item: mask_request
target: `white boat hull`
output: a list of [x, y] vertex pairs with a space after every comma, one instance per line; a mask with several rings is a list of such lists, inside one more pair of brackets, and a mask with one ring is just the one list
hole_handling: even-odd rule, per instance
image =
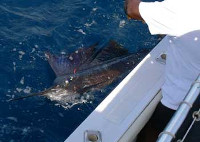
[[168, 42], [166, 36], [128, 75], [103, 101], [87, 118], [64, 142], [84, 142], [84, 132], [87, 130], [92, 130], [101, 132], [102, 142], [132, 142], [136, 137], [139, 132], [148, 120], [150, 117], [157, 104], [161, 98], [161, 93], [159, 93], [161, 87], [164, 82], [164, 77], [163, 77], [165, 65], [156, 61], [156, 59], [161, 53], [166, 52], [166, 48], [165, 44]]

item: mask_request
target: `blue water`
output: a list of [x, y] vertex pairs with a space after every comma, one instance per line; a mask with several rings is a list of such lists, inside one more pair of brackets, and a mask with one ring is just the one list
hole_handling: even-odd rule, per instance
[[6, 101], [12, 98], [21, 96], [40, 91], [51, 86], [55, 77], [53, 72], [48, 64], [43, 51], [49, 51], [53, 53], [67, 53], [72, 52], [81, 47], [86, 47], [97, 42], [105, 43], [112, 39], [116, 41], [131, 52], [138, 52], [141, 48], [146, 48], [150, 49], [155, 46], [158, 41], [158, 37], [150, 35], [146, 25], [134, 20], [128, 21], [124, 15], [123, 6], [123, 1], [119, 0], [67, 0], [0, 0], [0, 142], [63, 142], [72, 132], [95, 108], [117, 84], [116, 83], [109, 86], [101, 92], [97, 92], [92, 100], [77, 104], [64, 107], [43, 97], [34, 97], [19, 101], [11, 102]]

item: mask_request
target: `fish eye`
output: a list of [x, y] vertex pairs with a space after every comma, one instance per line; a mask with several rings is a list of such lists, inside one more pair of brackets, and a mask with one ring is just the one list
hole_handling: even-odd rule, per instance
[[68, 78], [64, 81], [64, 85], [65, 87], [69, 85], [69, 84], [72, 80], [74, 78], [71, 77], [69, 78]]
[[67, 80], [65, 80], [65, 84], [68, 85], [69, 83], [69, 81]]

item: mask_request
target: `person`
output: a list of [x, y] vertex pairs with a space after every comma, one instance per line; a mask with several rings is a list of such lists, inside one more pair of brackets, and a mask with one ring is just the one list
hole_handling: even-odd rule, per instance
[[[161, 89], [162, 93], [162, 98], [151, 118], [147, 124], [143, 129], [139, 135], [138, 141], [143, 142], [155, 142], [158, 137], [159, 133], [162, 132], [166, 125], [168, 123], [175, 111], [183, 100], [186, 95], [192, 84], [200, 73], [200, 8], [200, 0], [169, 0], [150, 2], [143, 2], [139, 0], [125, 0], [124, 9], [125, 7], [125, 12], [129, 18], [143, 21], [148, 25], [149, 30], [152, 35], [159, 34], [167, 35], [166, 37], [168, 42], [166, 43], [167, 49], [167, 56], [164, 77], [165, 77], [165, 81]], [[200, 129], [200, 122], [197, 122], [194, 128], [191, 133], [187, 136], [185, 141], [190, 142], [200, 142], [200, 137], [199, 133]], [[192, 117], [188, 117], [184, 122], [184, 128], [179, 131], [178, 134], [181, 138], [192, 121]], [[200, 98], [198, 98], [193, 109], [197, 111], [200, 107]]]

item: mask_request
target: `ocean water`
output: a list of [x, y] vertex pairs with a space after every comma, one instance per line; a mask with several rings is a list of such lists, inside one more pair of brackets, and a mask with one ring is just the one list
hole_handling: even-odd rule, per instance
[[41, 91], [51, 86], [55, 78], [55, 76], [48, 63], [44, 53], [46, 51], [57, 54], [61, 53], [66, 54], [74, 51], [81, 47], [86, 47], [97, 42], [106, 43], [111, 39], [116, 41], [131, 52], [139, 53], [140, 49], [151, 49], [158, 43], [159, 39], [157, 36], [151, 36], [146, 25], [138, 21], [131, 20], [127, 20], [123, 10], [123, 1], [119, 0], [54, 0], [0, 0], [0, 142], [63, 142], [75, 129], [95, 108], [112, 90], [120, 80], [107, 87], [93, 95], [93, 99], [87, 100], [81, 99], [78, 104], [70, 103], [63, 106], [51, 101], [44, 97], [34, 97], [18, 101], [8, 102], [9, 99], [26, 95], [30, 93]]

